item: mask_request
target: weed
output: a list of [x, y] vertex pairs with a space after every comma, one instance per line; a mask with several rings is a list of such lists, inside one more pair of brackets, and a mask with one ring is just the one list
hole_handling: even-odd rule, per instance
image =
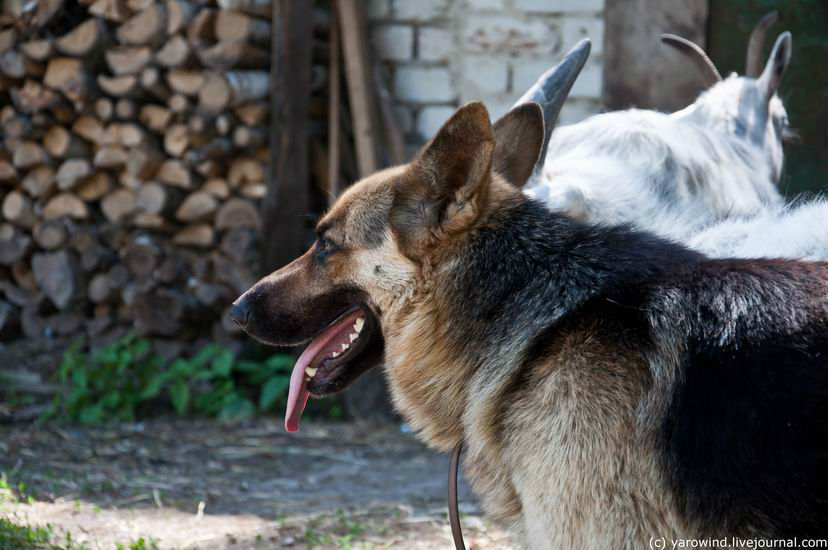
[[306, 523], [304, 537], [307, 548], [336, 548], [340, 550], [366, 550], [378, 548], [374, 545], [359, 540], [370, 534], [377, 534], [378, 526], [366, 521], [364, 517], [354, 514], [349, 514], [339, 508], [333, 515], [322, 515], [310, 518]]
[[159, 548], [158, 544], [153, 540], [148, 540], [141, 537], [134, 542], [129, 544], [130, 545], [118, 544], [116, 546], [116, 550], [158, 550]]
[[27, 525], [18, 525], [5, 518], [0, 518], [0, 548], [14, 548], [24, 550], [40, 548], [45, 546], [51, 543], [53, 535], [49, 527], [34, 527]]
[[[216, 345], [207, 345], [192, 357], [166, 362], [152, 353], [149, 341], [130, 335], [109, 346], [94, 352], [83, 351], [82, 341], [75, 342], [65, 353], [62, 363], [56, 374], [57, 381], [67, 389], [56, 396], [50, 408], [40, 419], [46, 421], [58, 417], [86, 424], [100, 424], [106, 422], [131, 421], [150, 412], [170, 410], [179, 415], [193, 415], [213, 417], [226, 421], [244, 419], [285, 406], [293, 360], [289, 355], [277, 354], [256, 360], [238, 358], [233, 352]], [[324, 415], [334, 417], [341, 416], [343, 412], [336, 401], [329, 401]]]
[[[85, 544], [80, 544], [73, 540], [71, 534], [67, 533], [62, 541], [57, 539], [50, 525], [42, 526], [34, 526], [26, 524], [20, 525], [7, 518], [0, 517], [0, 548], [4, 549], [25, 550], [89, 550]], [[156, 550], [152, 547], [138, 547], [134, 550]]]
[[6, 472], [0, 473], [0, 502], [9, 502], [31, 504], [35, 502], [35, 495], [29, 491], [27, 484], [24, 482], [18, 482], [16, 485], [9, 481]]

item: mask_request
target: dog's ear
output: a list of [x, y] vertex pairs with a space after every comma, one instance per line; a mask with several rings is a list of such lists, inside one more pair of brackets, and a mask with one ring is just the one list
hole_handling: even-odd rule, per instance
[[493, 129], [495, 142], [495, 148], [493, 158], [493, 170], [501, 175], [510, 183], [519, 188], [525, 185], [536, 166], [544, 139], [544, 124], [542, 108], [537, 103], [531, 102], [516, 106], [495, 122]]
[[451, 235], [468, 227], [477, 217], [486, 198], [491, 177], [494, 137], [488, 113], [483, 103], [475, 102], [465, 105], [456, 111], [422, 150], [395, 185], [395, 198], [390, 214], [391, 226], [411, 254], [415, 255], [442, 235]]

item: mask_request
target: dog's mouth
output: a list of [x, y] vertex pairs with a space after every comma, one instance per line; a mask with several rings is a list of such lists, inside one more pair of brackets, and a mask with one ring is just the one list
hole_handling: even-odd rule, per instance
[[285, 427], [288, 432], [298, 431], [300, 418], [311, 395], [317, 397], [339, 392], [356, 379], [362, 371], [351, 367], [370, 346], [378, 331], [375, 318], [366, 307], [357, 307], [341, 315], [315, 336], [296, 362], [291, 377], [285, 419]]

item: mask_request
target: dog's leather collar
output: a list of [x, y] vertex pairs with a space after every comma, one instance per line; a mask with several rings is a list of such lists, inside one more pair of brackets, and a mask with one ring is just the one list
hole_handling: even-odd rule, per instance
[[448, 507], [449, 519], [453, 538], [456, 550], [466, 550], [464, 543], [459, 515], [457, 488], [457, 482], [460, 456], [462, 449], [462, 440], [455, 448], [451, 456], [448, 483]]

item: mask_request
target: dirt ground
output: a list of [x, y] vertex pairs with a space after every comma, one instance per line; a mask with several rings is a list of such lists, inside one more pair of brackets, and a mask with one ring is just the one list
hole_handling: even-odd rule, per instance
[[[142, 537], [163, 549], [332, 548], [453, 548], [446, 516], [446, 484], [448, 457], [428, 451], [409, 434], [400, 433], [395, 426], [380, 428], [331, 423], [304, 424], [300, 434], [285, 434], [280, 422], [268, 419], [233, 425], [191, 420], [159, 420], [107, 428], [0, 426], [0, 469], [13, 487], [24, 482], [23, 498], [0, 499], [0, 515], [19, 523], [48, 524], [61, 536], [71, 532], [72, 539], [91, 549], [115, 549], [118, 543], [127, 545]], [[483, 520], [465, 483], [461, 487], [461, 510], [467, 546], [478, 549], [511, 548], [504, 534]]]

